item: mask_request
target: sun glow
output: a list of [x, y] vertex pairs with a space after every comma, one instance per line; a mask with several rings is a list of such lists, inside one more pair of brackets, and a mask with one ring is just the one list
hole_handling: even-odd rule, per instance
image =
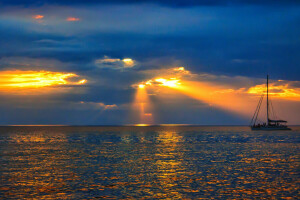
[[[220, 81], [215, 81], [217, 76], [206, 74], [194, 74], [182, 67], [164, 69], [160, 71], [149, 71], [153, 73], [155, 78], [146, 80], [138, 85], [134, 85], [134, 88], [142, 89], [151, 93], [154, 99], [156, 98], [163, 99], [164, 94], [168, 94], [168, 99], [170, 94], [179, 95], [183, 95], [199, 101], [202, 105], [204, 103], [212, 109], [215, 108], [229, 113], [233, 113], [246, 118], [251, 117], [257, 105], [258, 100], [261, 94], [266, 93], [266, 86], [265, 84], [249, 87], [250, 80], [246, 79], [236, 78], [235, 81], [240, 81], [241, 85], [245, 84], [244, 88], [243, 86], [237, 87], [237, 84], [232, 84], [231, 77], [220, 77]], [[281, 81], [269, 83], [269, 95], [279, 100], [293, 100], [300, 101], [300, 90], [297, 88], [298, 82], [292, 81], [287, 81], [279, 80]], [[222, 84], [222, 79], [223, 81], [228, 84]], [[143, 116], [145, 116], [145, 112], [143, 112]], [[173, 93], [169, 90], [172, 89]]]
[[173, 88], [179, 87], [181, 84], [179, 79], [175, 78], [166, 79], [164, 78], [158, 78], [154, 80], [159, 83], [163, 86], [165, 86]]
[[180, 79], [176, 78], [156, 78], [153, 80], [149, 80], [145, 82], [139, 84], [138, 87], [140, 88], [144, 88], [150, 86], [164, 86], [174, 88], [179, 87], [181, 84]]
[[85, 79], [78, 81], [78, 84], [84, 84], [88, 81]]
[[134, 60], [133, 60], [130, 58], [126, 58], [122, 60], [124, 63], [125, 67], [133, 67], [135, 64]]
[[145, 88], [145, 85], [143, 84], [139, 84], [138, 87], [142, 89], [143, 88]]
[[[243, 116], [247, 116], [251, 115], [255, 106], [256, 101], [252, 101], [248, 94], [243, 90], [235, 90], [219, 85], [208, 82], [192, 81], [187, 81], [183, 80], [179, 77], [175, 78], [157, 78], [150, 80], [141, 83], [143, 89], [147, 88], [150, 89], [160, 88], [160, 93], [164, 91], [161, 87], [172, 88], [180, 94], [182, 94], [205, 103], [210, 106], [218, 108], [227, 111], [233, 112], [239, 114]], [[182, 68], [178, 70], [183, 70]]]

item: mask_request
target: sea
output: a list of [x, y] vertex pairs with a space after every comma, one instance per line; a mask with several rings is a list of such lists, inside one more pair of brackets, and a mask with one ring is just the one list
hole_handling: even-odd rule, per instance
[[6, 126], [0, 127], [0, 199], [300, 199], [300, 179], [299, 175], [300, 167], [300, 126], [292, 126], [292, 131], [251, 131], [249, 127], [243, 126], [187, 126], [166, 125], [162, 126]]

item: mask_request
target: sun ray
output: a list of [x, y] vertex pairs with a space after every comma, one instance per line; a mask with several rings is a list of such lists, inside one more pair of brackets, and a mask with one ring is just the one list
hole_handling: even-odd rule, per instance
[[220, 108], [220, 109], [230, 111], [244, 116], [248, 116], [252, 114], [253, 109], [255, 106], [256, 101], [253, 101], [253, 98], [258, 98], [252, 96], [252, 98], [248, 95], [244, 93], [234, 93], [233, 90], [220, 86], [209, 83], [202, 82], [188, 81], [184, 81], [181, 86], [174, 88], [184, 94], [194, 99], [199, 100], [206, 103], [210, 106]]
[[152, 124], [154, 123], [152, 111], [152, 105], [150, 101], [149, 96], [145, 87], [145, 85], [141, 84], [139, 85], [138, 85], [135, 98], [132, 109], [136, 112], [133, 113], [137, 113], [134, 115], [139, 115], [138, 120], [136, 124]]

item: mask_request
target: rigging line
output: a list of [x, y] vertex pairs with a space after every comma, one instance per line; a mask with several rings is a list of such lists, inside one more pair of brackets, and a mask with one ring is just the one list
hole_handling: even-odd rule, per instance
[[262, 104], [263, 103], [263, 99], [264, 93], [261, 98], [261, 100], [259, 104], [258, 109], [255, 120], [256, 121], [254, 122], [255, 124], [259, 116], [259, 112]]
[[273, 108], [271, 99], [270, 101], [269, 99], [270, 108], [271, 114], [273, 118], [274, 120], [275, 118]]
[[272, 109], [272, 103], [270, 99], [269, 102], [269, 116], [274, 118], [273, 110]]
[[263, 98], [263, 96], [262, 94], [261, 100], [259, 104], [258, 110], [257, 113], [254, 123], [255, 124], [260, 110]]
[[274, 117], [274, 119], [278, 119], [277, 116], [276, 112], [273, 105], [273, 102], [271, 101], [272, 112]]
[[[277, 113], [275, 109], [273, 108], [276, 119], [279, 119]], [[273, 107], [275, 107], [274, 105]]]
[[254, 122], [255, 125], [259, 112], [262, 102], [264, 95], [263, 93], [260, 100], [260, 101], [258, 105], [258, 108], [257, 112]]
[[259, 105], [263, 96], [264, 95], [262, 95], [259, 100], [259, 102], [257, 106], [253, 116], [251, 120], [250, 125], [252, 125], [252, 123], [255, 117], [258, 110]]
[[269, 101], [269, 116], [274, 118], [272, 107], [272, 103], [270, 99]]

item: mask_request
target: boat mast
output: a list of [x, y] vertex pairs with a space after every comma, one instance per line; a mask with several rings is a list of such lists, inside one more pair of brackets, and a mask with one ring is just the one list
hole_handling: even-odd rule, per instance
[[269, 125], [269, 108], [268, 95], [268, 79], [269, 75], [267, 75], [267, 125]]

